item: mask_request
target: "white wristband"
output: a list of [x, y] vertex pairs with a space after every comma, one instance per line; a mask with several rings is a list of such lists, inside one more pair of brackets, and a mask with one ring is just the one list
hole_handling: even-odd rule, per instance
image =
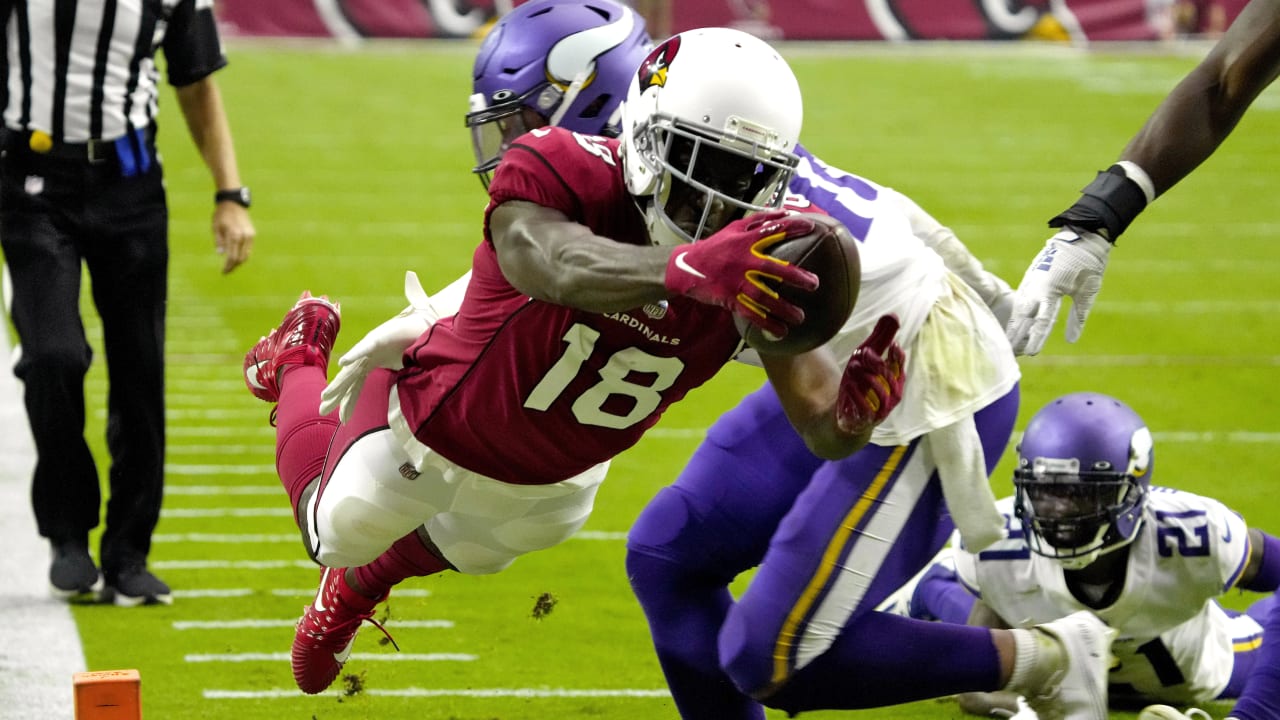
[[1116, 163], [1124, 172], [1127, 177], [1138, 185], [1146, 198], [1147, 204], [1152, 203], [1156, 199], [1156, 194], [1153, 182], [1147, 173], [1138, 165], [1131, 161], [1123, 160]]

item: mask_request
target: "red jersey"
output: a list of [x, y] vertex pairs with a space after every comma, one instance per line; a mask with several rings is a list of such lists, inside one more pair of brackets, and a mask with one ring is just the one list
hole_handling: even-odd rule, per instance
[[643, 216], [624, 186], [617, 141], [548, 127], [525, 135], [507, 150], [489, 188], [491, 199], [485, 216], [485, 239], [475, 251], [471, 279], [458, 314], [435, 325], [407, 350], [398, 388], [402, 412], [418, 439], [453, 463], [504, 482], [542, 485], [569, 478], [632, 447], [669, 406], [712, 377], [738, 351], [741, 341], [728, 311], [680, 296], [620, 313], [593, 313], [530, 298], [516, 290], [501, 273], [488, 228], [489, 213], [503, 202], [520, 199], [556, 209], [600, 235], [628, 244], [648, 244]]

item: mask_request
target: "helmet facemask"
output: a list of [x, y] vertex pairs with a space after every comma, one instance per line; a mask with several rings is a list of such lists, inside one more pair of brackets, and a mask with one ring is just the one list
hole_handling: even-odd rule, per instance
[[783, 58], [765, 42], [744, 32], [725, 28], [704, 28], [675, 35], [654, 48], [635, 73], [622, 109], [620, 154], [627, 188], [645, 215], [652, 243], [662, 245], [686, 243], [702, 239], [750, 213], [779, 207], [799, 158], [795, 151], [804, 113], [798, 82]]
[[1082, 470], [1077, 458], [1060, 459], [1036, 457], [1028, 466], [1019, 467], [1014, 474], [1016, 493], [1015, 512], [1022, 522], [1030, 549], [1037, 554], [1056, 560], [1067, 569], [1077, 570], [1087, 566], [1104, 554], [1128, 545], [1135, 539], [1142, 520], [1142, 508], [1146, 493], [1144, 485], [1130, 473], [1117, 471], [1106, 461], [1095, 462], [1093, 468]]
[[656, 182], [649, 197], [640, 199], [654, 226], [656, 243], [692, 242], [706, 237], [749, 213], [779, 207], [798, 158], [794, 153], [770, 152], [767, 148], [766, 130], [739, 119], [724, 131], [689, 123], [668, 115], [658, 114], [637, 139], [638, 150], [653, 164]]
[[470, 109], [465, 118], [466, 127], [471, 130], [472, 146], [477, 163], [472, 172], [479, 176], [483, 185], [487, 188], [494, 170], [513, 141], [528, 131], [548, 124], [545, 118], [531, 108], [532, 104], [554, 106], [561, 93], [552, 85], [542, 85], [520, 96], [509, 90], [498, 91], [488, 101], [483, 94], [477, 93], [470, 96]]

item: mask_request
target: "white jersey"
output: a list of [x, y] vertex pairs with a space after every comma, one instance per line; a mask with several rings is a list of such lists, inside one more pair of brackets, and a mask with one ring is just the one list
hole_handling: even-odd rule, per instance
[[1228, 684], [1233, 666], [1233, 643], [1241, 632], [1214, 600], [1235, 584], [1250, 555], [1248, 528], [1242, 518], [1216, 500], [1168, 488], [1151, 487], [1143, 513], [1143, 524], [1132, 544], [1122, 592], [1111, 605], [1100, 610], [1086, 607], [1068, 589], [1061, 564], [1029, 551], [1020, 521], [1013, 514], [1013, 498], [1002, 499], [998, 505], [1008, 522], [1008, 537], [976, 555], [958, 549], [954, 554], [959, 579], [1010, 625], [1024, 628], [1055, 620], [1078, 610], [1089, 609], [1119, 632], [1111, 650], [1118, 660], [1108, 680], [1112, 686], [1127, 685], [1143, 695], [1177, 703], [1194, 703], [1216, 698]]
[[[871, 442], [882, 445], [898, 445], [970, 415], [1009, 392], [1021, 375], [1003, 327], [969, 284], [992, 283], [993, 279], [945, 228], [904, 195], [866, 179], [829, 167], [800, 147], [800, 163], [789, 186], [789, 204], [798, 195], [844, 223], [860, 245], [861, 285], [856, 306], [847, 324], [829, 344], [842, 361], [866, 338], [882, 314], [896, 313], [901, 325], [897, 338], [907, 358], [903, 401], [875, 431]], [[936, 248], [942, 242], [959, 249], [962, 258], [945, 260]], [[949, 262], [962, 266], [963, 279], [948, 268]]]

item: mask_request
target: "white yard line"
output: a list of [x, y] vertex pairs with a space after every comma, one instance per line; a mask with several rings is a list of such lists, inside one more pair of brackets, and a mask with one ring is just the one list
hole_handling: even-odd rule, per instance
[[[643, 699], [650, 698], [665, 699], [670, 698], [670, 692], [664, 689], [581, 689], [559, 688], [487, 688], [458, 689], [404, 688], [400, 689], [363, 689], [359, 694], [383, 697], [406, 697], [421, 698], [444, 697], [483, 698], [634, 698]], [[302, 696], [299, 690], [279, 689], [255, 691], [205, 689], [202, 694], [205, 699], [218, 700], [248, 699], [248, 700], [297, 698]], [[322, 696], [339, 697], [346, 695], [342, 690], [324, 692]]]
[[[373, 653], [357, 652], [350, 655], [349, 660], [381, 662], [472, 662], [478, 660], [479, 656], [471, 654], [455, 653]], [[192, 663], [285, 662], [290, 661], [290, 653], [284, 652], [266, 653], [187, 654], [183, 658], [185, 662]]]

